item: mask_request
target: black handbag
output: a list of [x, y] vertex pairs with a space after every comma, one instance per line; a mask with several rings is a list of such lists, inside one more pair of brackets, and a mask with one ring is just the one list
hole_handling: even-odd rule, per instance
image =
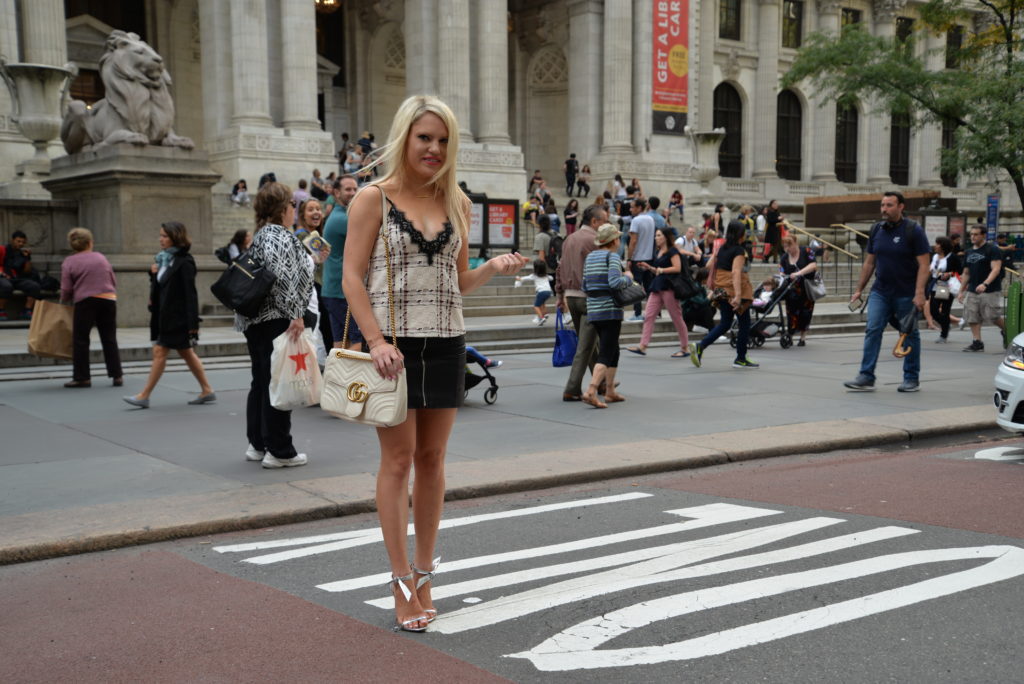
[[234, 260], [211, 287], [211, 291], [220, 302], [233, 311], [244, 317], [253, 318], [258, 314], [272, 286], [277, 279], [276, 275], [253, 258], [246, 252]]
[[643, 300], [646, 296], [646, 292], [643, 286], [637, 283], [633, 283], [623, 288], [611, 291], [612, 298], [616, 305], [620, 307], [630, 306]]
[[[679, 272], [681, 273], [670, 274], [666, 276], [676, 299], [685, 300], [695, 296], [700, 292], [699, 286], [690, 276], [688, 272]], [[683, 268], [688, 269], [685, 265]]]

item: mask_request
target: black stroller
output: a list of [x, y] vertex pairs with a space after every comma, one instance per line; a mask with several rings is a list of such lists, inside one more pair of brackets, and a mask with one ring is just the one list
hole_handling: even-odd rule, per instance
[[[484, 392], [484, 402], [489, 405], [496, 403], [497, 393], [499, 388], [495, 378], [490, 372], [485, 361], [478, 361], [467, 359], [467, 363], [465, 373], [465, 397], [468, 398], [469, 390], [475, 387], [486, 379], [489, 381], [489, 385]], [[479, 366], [483, 370], [483, 375], [477, 375], [472, 372], [470, 365], [472, 363]]]
[[[752, 320], [749, 335], [749, 343], [751, 347], [759, 348], [763, 346], [768, 339], [777, 335], [781, 349], [787, 349], [792, 346], [793, 341], [791, 333], [788, 327], [788, 320], [782, 305], [782, 301], [793, 284], [793, 280], [781, 275], [775, 276], [776, 285], [768, 302], [762, 306], [751, 306]], [[734, 349], [737, 345], [738, 325], [738, 318], [734, 318], [733, 324], [727, 334], [730, 344]]]

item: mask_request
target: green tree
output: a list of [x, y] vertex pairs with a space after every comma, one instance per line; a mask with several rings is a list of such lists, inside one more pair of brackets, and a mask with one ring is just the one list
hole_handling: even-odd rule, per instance
[[[1024, 207], [1024, 65], [1021, 42], [1024, 19], [1024, 0], [975, 0], [969, 3], [973, 10], [968, 12], [966, 0], [932, 0], [919, 8], [921, 20], [916, 22], [914, 32], [904, 40], [871, 36], [857, 24], [845, 26], [840, 36], [819, 33], [810, 35], [781, 84], [785, 88], [807, 80], [821, 93], [843, 102], [856, 98], [874, 102], [882, 111], [911, 114], [916, 125], [953, 123], [956, 127], [954, 146], [942, 151], [942, 170], [948, 174], [981, 175], [998, 168], [1006, 173], [1012, 182]], [[941, 70], [929, 70], [915, 47], [928, 33], [962, 37], [959, 47], [954, 40], [947, 41]]]

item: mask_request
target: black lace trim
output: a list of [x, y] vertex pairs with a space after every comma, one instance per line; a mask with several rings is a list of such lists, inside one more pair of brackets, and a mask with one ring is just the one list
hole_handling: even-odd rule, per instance
[[427, 240], [423, 234], [416, 228], [401, 210], [389, 199], [391, 206], [391, 212], [400, 229], [408, 234], [413, 243], [417, 245], [420, 252], [426, 254], [429, 265], [433, 263], [433, 256], [440, 253], [448, 243], [453, 233], [453, 226], [448, 220], [444, 224], [444, 229], [438, 236], [431, 240]]

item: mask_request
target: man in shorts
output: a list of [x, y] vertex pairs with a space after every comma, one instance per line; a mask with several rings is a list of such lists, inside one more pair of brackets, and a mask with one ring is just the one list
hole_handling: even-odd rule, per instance
[[1002, 254], [997, 246], [987, 241], [986, 226], [974, 225], [970, 231], [971, 248], [966, 251], [964, 259], [964, 269], [961, 280], [962, 284], [958, 300], [964, 304], [964, 318], [971, 329], [973, 342], [962, 350], [968, 352], [984, 352], [984, 345], [981, 339], [981, 327], [983, 323], [991, 323], [1002, 329], [1003, 321], [1001, 312], [1002, 298]]

